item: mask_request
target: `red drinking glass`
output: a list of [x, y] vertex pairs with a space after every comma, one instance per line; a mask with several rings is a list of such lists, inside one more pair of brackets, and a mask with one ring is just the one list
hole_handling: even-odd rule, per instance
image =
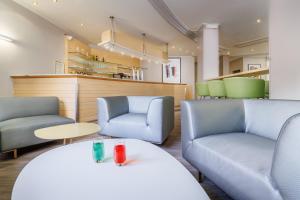
[[114, 148], [114, 160], [116, 164], [120, 166], [124, 164], [126, 160], [126, 148], [124, 143], [119, 143], [115, 145]]

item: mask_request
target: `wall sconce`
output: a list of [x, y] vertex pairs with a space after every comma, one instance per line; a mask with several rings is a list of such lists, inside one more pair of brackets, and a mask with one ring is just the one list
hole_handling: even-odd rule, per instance
[[0, 34], [0, 40], [3, 40], [9, 42], [13, 42], [13, 39], [10, 38], [6, 36]]

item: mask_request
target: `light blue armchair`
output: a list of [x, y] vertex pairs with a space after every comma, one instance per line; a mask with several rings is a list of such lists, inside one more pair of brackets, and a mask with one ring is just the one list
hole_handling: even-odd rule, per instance
[[182, 149], [183, 157], [234, 199], [251, 200], [300, 200], [300, 194], [300, 114], [300, 101], [276, 100], [202, 100], [200, 101], [183, 101], [181, 105], [181, 123]]
[[116, 137], [130, 138], [134, 138], [143, 140], [158, 144], [162, 144], [174, 127], [174, 98], [167, 96], [163, 97], [159, 96], [117, 96], [113, 97], [108, 97], [98, 98], [98, 122], [101, 127], [101, 131], [100, 134]]

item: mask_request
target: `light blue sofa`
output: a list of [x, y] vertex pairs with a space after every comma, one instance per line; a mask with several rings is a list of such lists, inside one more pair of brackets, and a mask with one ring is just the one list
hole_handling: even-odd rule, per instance
[[181, 103], [182, 149], [183, 157], [206, 176], [233, 198], [239, 200], [300, 200], [300, 114], [300, 101], [270, 100], [202, 100], [200, 101], [185, 101]]
[[108, 97], [98, 98], [98, 122], [101, 128], [100, 134], [116, 137], [133, 138], [139, 139], [158, 144], [162, 144], [174, 127], [174, 97], [148, 96], [116, 96], [114, 97]]
[[72, 123], [74, 123], [74, 120], [67, 118], [59, 116], [59, 102], [57, 97], [0, 97], [0, 148], [1, 152], [5, 152], [15, 150], [15, 158], [16, 156], [16, 149], [36, 144], [43, 143], [49, 141], [37, 138], [34, 134], [34, 130], [41, 128], [57, 125]]

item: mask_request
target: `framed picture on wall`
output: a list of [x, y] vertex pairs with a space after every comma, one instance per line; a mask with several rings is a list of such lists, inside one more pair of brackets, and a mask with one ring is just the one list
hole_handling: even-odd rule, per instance
[[261, 64], [248, 64], [248, 71], [253, 70], [260, 69], [261, 68]]
[[163, 64], [162, 67], [162, 79], [163, 83], [181, 83], [181, 58], [173, 57], [168, 59], [169, 62], [167, 64]]

